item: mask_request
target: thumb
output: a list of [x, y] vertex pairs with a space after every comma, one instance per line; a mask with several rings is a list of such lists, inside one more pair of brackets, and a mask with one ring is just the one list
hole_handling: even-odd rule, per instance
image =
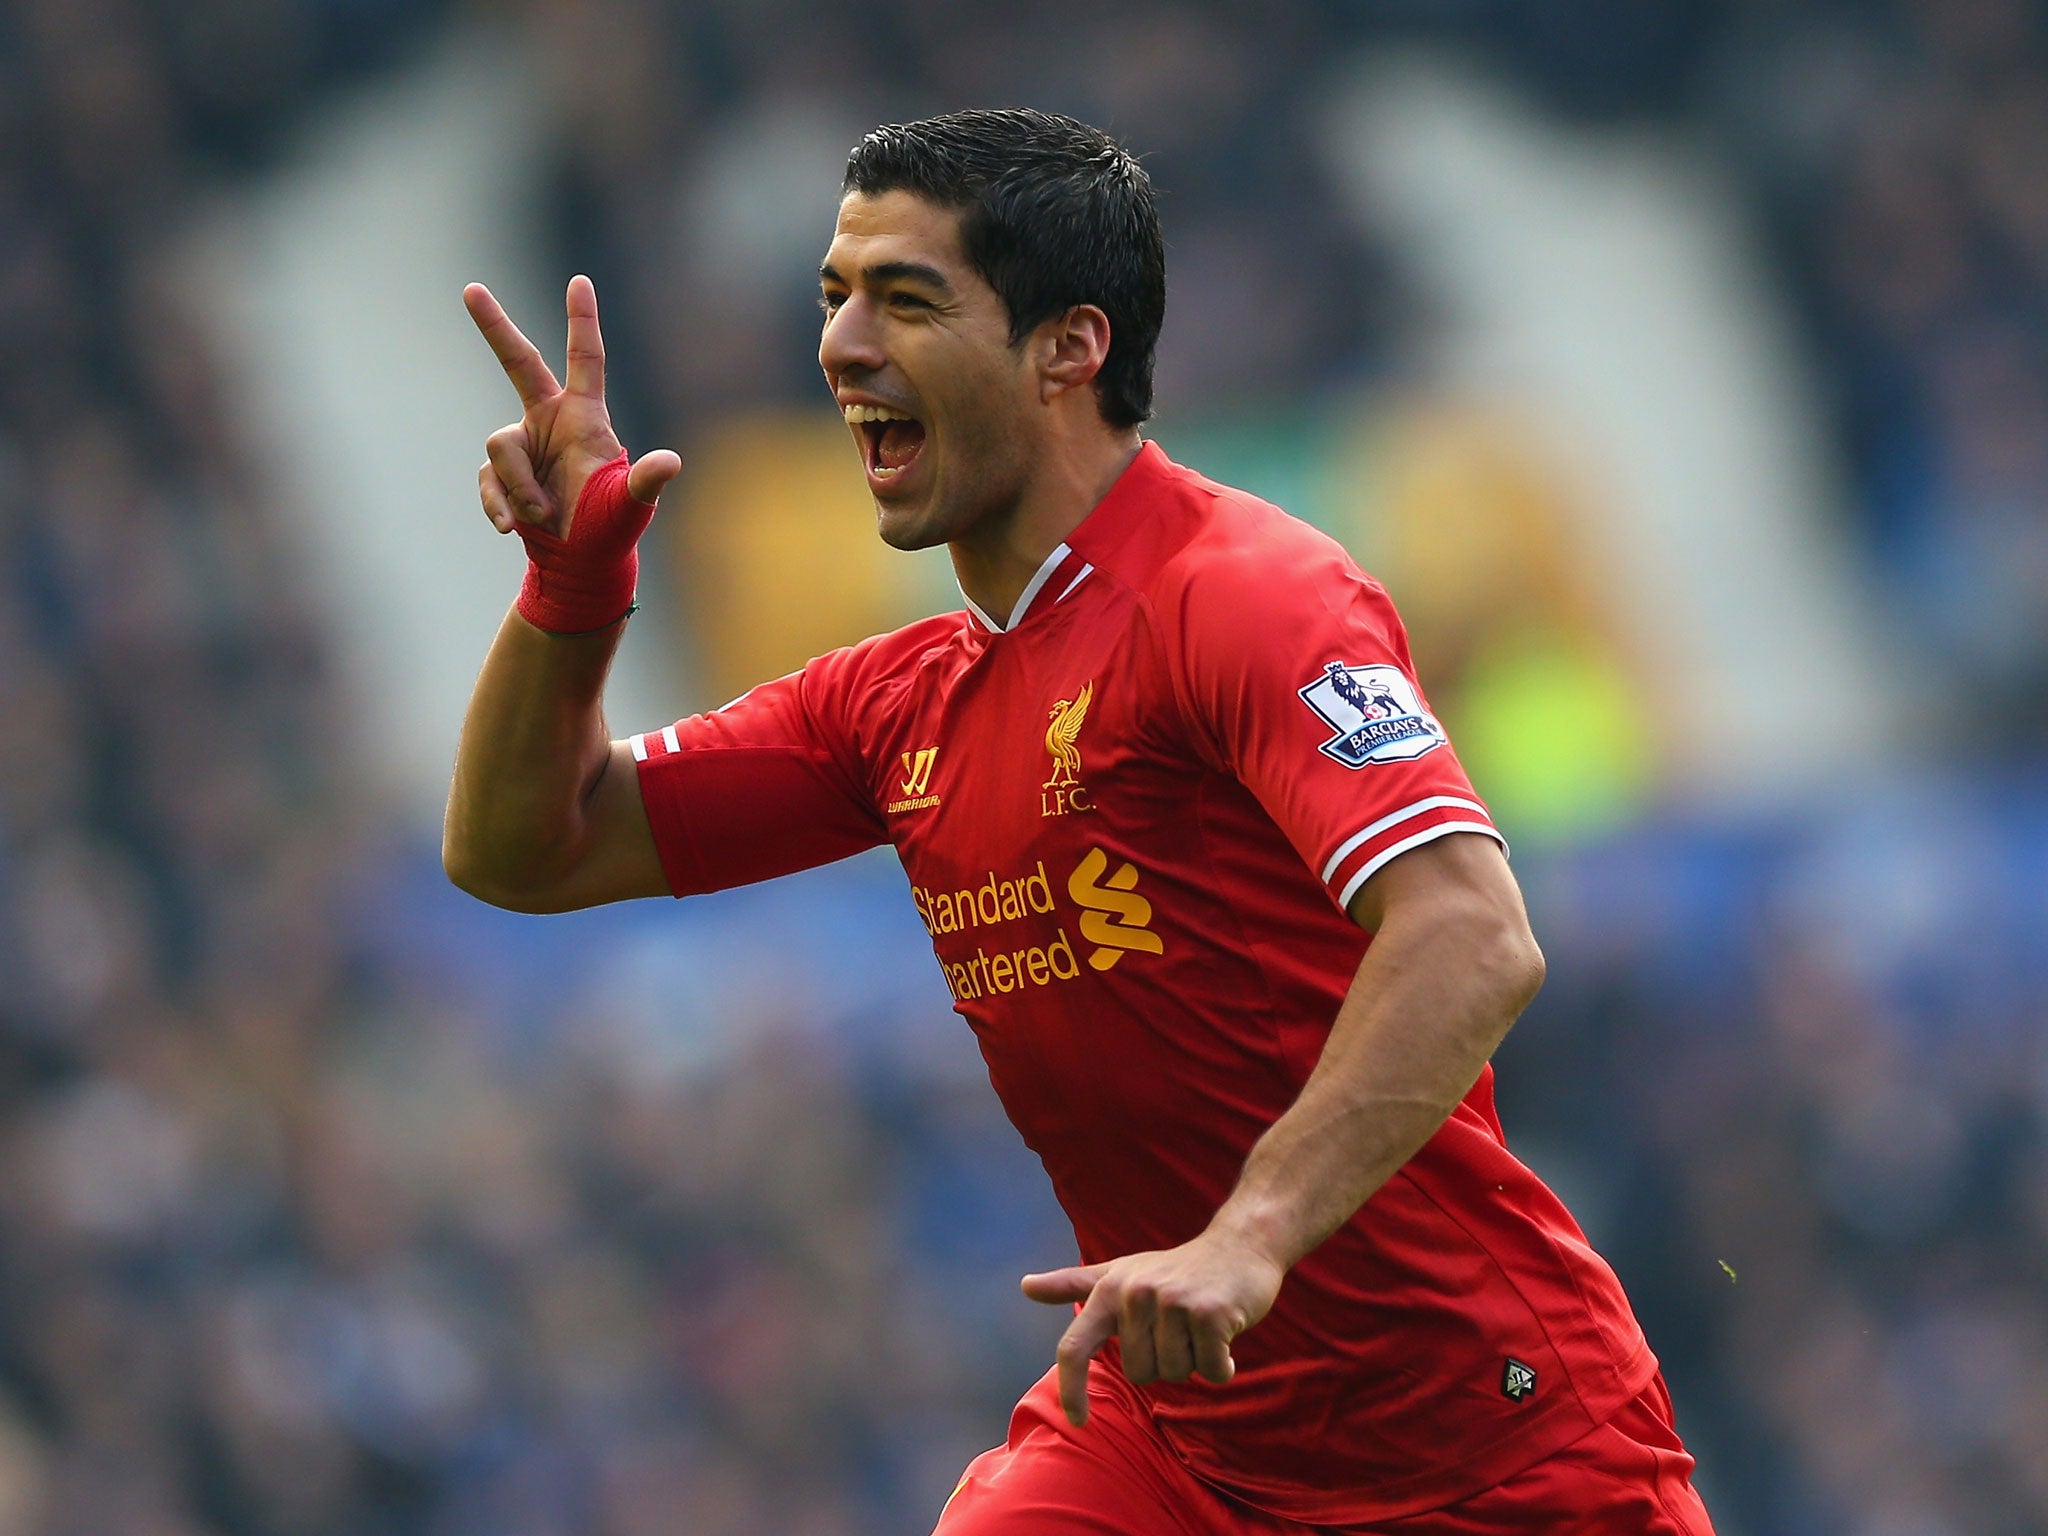
[[1029, 1274], [1022, 1278], [1021, 1287], [1026, 1297], [1038, 1302], [1053, 1304], [1086, 1301], [1097, 1281], [1108, 1266], [1104, 1263], [1088, 1266], [1075, 1266], [1048, 1272]]
[[654, 503], [665, 488], [682, 470], [682, 460], [674, 451], [658, 449], [648, 453], [632, 464], [628, 472], [627, 491], [634, 500], [644, 503]]

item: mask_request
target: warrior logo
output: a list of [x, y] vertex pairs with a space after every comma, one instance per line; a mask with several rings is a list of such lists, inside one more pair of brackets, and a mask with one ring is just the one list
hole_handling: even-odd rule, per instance
[[1091, 809], [1092, 802], [1085, 787], [1078, 782], [1082, 764], [1077, 742], [1092, 698], [1092, 679], [1070, 699], [1061, 699], [1051, 708], [1045, 742], [1052, 759], [1052, 774], [1042, 786], [1041, 800], [1042, 816], [1052, 816]]
[[1518, 1403], [1534, 1392], [1536, 1385], [1536, 1373], [1533, 1368], [1511, 1357], [1505, 1361], [1501, 1387], [1504, 1396]]
[[936, 756], [936, 747], [926, 747], [913, 753], [907, 752], [901, 755], [906, 774], [901, 786], [901, 794], [908, 796], [924, 795], [927, 791]]
[[1409, 761], [1446, 744], [1447, 738], [1439, 724], [1422, 705], [1413, 683], [1394, 665], [1349, 666], [1330, 661], [1316, 679], [1298, 691], [1301, 698], [1336, 734], [1320, 745], [1321, 752], [1347, 767], [1359, 770], [1369, 763]]
[[904, 772], [900, 785], [900, 797], [885, 805], [885, 811], [891, 815], [936, 807], [940, 802], [940, 795], [930, 792], [930, 783], [936, 759], [936, 745], [900, 754]]

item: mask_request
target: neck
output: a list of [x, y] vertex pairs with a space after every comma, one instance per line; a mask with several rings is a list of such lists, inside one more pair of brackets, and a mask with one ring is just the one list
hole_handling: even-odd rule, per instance
[[1118, 432], [1091, 434], [1089, 439], [1046, 455], [1016, 505], [1004, 514], [982, 519], [969, 535], [948, 545], [960, 589], [979, 609], [1008, 628], [1020, 596], [1048, 557], [1105, 497], [1139, 452], [1143, 443], [1136, 428]]

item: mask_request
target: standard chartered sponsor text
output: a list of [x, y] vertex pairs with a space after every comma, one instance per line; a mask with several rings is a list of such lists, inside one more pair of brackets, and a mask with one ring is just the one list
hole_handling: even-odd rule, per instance
[[[1003, 925], [1055, 912], [1056, 901], [1042, 860], [1028, 873], [1007, 878], [992, 869], [979, 884], [936, 892], [913, 884], [913, 903], [934, 942], [934, 950], [957, 1002], [1075, 979], [1080, 973], [1076, 950], [1064, 926], [1055, 926], [1053, 939], [1041, 945], [1021, 945], [992, 953], [981, 946], [967, 960], [949, 960], [939, 941], [941, 936]], [[1081, 935], [1088, 943], [1087, 963], [1099, 973], [1112, 969], [1127, 951], [1163, 954], [1162, 940], [1150, 930], [1152, 903], [1135, 893], [1140, 871], [1125, 861], [1111, 874], [1107, 857], [1100, 848], [1090, 848], [1065, 884], [1078, 908]]]
[[[935, 892], [913, 885], [913, 903], [932, 937], [1003, 924], [1053, 911], [1055, 902], [1042, 860], [1031, 872], [1008, 879], [992, 870], [978, 886]], [[956, 1000], [968, 1000], [1076, 978], [1081, 970], [1071, 941], [1062, 926], [1049, 943], [991, 952], [979, 946], [973, 955], [957, 962], [939, 953], [940, 964]]]
[[964, 962], [949, 962], [941, 954], [939, 962], [956, 1000], [974, 1000], [996, 993], [1017, 991], [1028, 985], [1042, 985], [1074, 979], [1080, 972], [1075, 953], [1064, 929], [1059, 929], [1051, 943], [992, 954], [980, 948]]
[[992, 926], [1022, 918], [1028, 913], [1046, 914], [1054, 910], [1054, 900], [1042, 859], [1031, 873], [1006, 880], [992, 870], [979, 886], [935, 893], [913, 885], [913, 901], [930, 934], [936, 936], [982, 926]]

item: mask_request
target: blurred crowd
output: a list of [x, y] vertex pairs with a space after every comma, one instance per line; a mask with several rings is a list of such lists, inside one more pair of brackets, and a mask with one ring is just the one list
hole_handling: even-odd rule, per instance
[[[1044, 1362], [1059, 1322], [1016, 1299], [1014, 1277], [1072, 1251], [1031, 1162], [999, 1119], [890, 872], [869, 863], [787, 890], [536, 925], [466, 903], [358, 790], [361, 754], [282, 520], [221, 401], [212, 354], [164, 269], [166, 238], [209, 187], [271, 164], [325, 93], [400, 59], [447, 7], [389, 0], [0, 0], [0, 1536], [627, 1536], [917, 1532]], [[1316, 83], [1351, 50], [1408, 27], [1489, 49], [1571, 112], [1678, 119], [1719, 134], [1752, 181], [1839, 406], [1874, 564], [1896, 592], [1927, 714], [1976, 700], [2010, 746], [2039, 741], [2048, 644], [2048, 24], [2023, 0], [1547, 6], [1216, 4], [768, 3], [530, 0], [500, 15], [525, 38], [560, 126], [550, 200], [559, 262], [594, 274], [618, 325], [649, 339], [614, 367], [628, 440], [680, 440], [713, 419], [813, 392], [815, 220], [790, 231], [763, 186], [832, 184], [847, 146], [880, 119], [1020, 99], [1104, 122], [1148, 155], [1174, 255], [1161, 398], [1216, 409], [1400, 379], [1415, 321], [1371, 231], [1345, 221], [1315, 145]], [[1860, 794], [1785, 825], [1687, 826], [1681, 817], [1522, 864], [1554, 979], [1502, 1062], [1506, 1122], [1618, 1263], [1668, 1369], [1724, 1528], [1757, 1536], [2020, 1536], [2048, 1518], [2048, 803], [2036, 778], [1957, 780]]]
[[2048, 18], [2032, 0], [1905, 0], [1893, 5], [1752, 5], [1731, 36], [1712, 98], [1715, 113], [1756, 183], [1804, 308], [1858, 482], [1860, 512], [1890, 600], [1921, 647], [1911, 670], [1950, 680], [1983, 747], [2037, 753], [2048, 732]]
[[1552, 979], [1501, 1054], [1502, 1113], [1512, 1142], [1547, 1170], [1622, 1274], [1668, 1371], [1712, 1508], [1730, 1531], [2013, 1536], [2048, 1526], [2048, 1135], [2048, 796], [2039, 784], [1920, 783], [1861, 789], [1777, 824], [1650, 826], [1523, 870]]
[[[991, 1305], [984, 1279], [1059, 1260], [1069, 1247], [993, 1136], [985, 1089], [944, 1074], [891, 1072], [865, 1090], [851, 1066], [794, 1039], [772, 996], [724, 993], [719, 1038], [760, 1037], [701, 1071], [650, 1075], [646, 1051], [522, 1052], [464, 988], [440, 985], [386, 946], [385, 817], [354, 788], [363, 751], [338, 707], [324, 642], [279, 516], [224, 407], [210, 350], [166, 268], [168, 239], [210, 185], [270, 160], [320, 93], [398, 53], [432, 8], [335, 0], [301, 6], [34, 0], [0, 7], [0, 1223], [0, 1536], [363, 1536], [892, 1530], [935, 1509], [1047, 1347], [1016, 1307]], [[803, 1012], [807, 1032], [845, 1023], [824, 998]], [[594, 1039], [567, 1013], [547, 1020], [551, 1039]], [[466, 913], [436, 878], [429, 901]]]
[[592, 273], [622, 334], [638, 335], [641, 373], [622, 380], [632, 426], [693, 441], [721, 418], [791, 399], [818, 401], [816, 264], [831, 228], [822, 222], [851, 146], [873, 124], [963, 107], [1024, 102], [1107, 126], [1142, 156], [1158, 187], [1171, 257], [1171, 316], [1160, 350], [1159, 395], [1178, 407], [1269, 402], [1385, 366], [1398, 333], [1399, 293], [1368, 236], [1342, 217], [1315, 144], [1318, 89], [1350, 30], [1337, 8], [1283, 2], [1197, 6], [1146, 0], [1106, 7], [1066, 0], [1025, 7], [984, 0], [896, 0], [847, 13], [806, 0], [679, 5], [650, 0], [526, 0], [522, 10], [548, 93], [564, 123], [553, 186], [562, 264]]

